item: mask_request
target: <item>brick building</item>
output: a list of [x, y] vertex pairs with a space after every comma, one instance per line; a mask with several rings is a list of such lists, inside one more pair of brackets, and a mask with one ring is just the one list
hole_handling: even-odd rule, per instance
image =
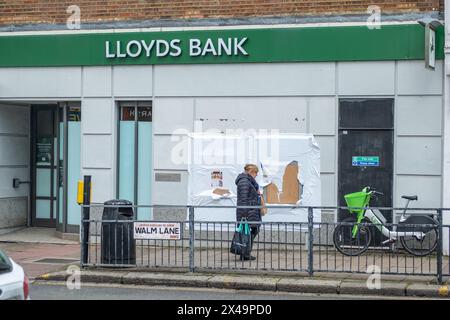
[[[446, 194], [450, 186], [449, 115], [445, 108], [447, 81], [444, 65], [444, 28], [436, 27], [432, 66], [425, 68], [425, 29], [418, 21], [434, 20], [444, 22], [444, 0], [368, 1], [273, 1], [210, 0], [196, 1], [0, 1], [0, 180], [4, 182], [0, 187], [0, 228], [13, 228], [25, 225], [53, 227], [61, 234], [75, 234], [79, 232], [80, 210], [76, 203], [76, 183], [84, 175], [92, 175], [94, 203], [118, 197], [140, 204], [163, 204], [184, 205], [190, 202], [188, 164], [174, 162], [170, 155], [178, 144], [176, 130], [192, 131], [199, 120], [205, 129], [276, 129], [283, 133], [313, 134], [321, 150], [321, 204], [328, 207], [343, 204], [343, 195], [370, 184], [387, 194], [378, 205], [402, 207], [402, 194], [418, 194], [417, 207], [450, 207]], [[138, 219], [185, 219], [183, 210], [154, 210], [138, 211]], [[371, 157], [376, 160], [372, 168], [352, 162], [353, 157]], [[323, 210], [320, 217], [324, 221], [336, 221], [342, 217], [334, 211]], [[395, 221], [397, 217], [387, 214], [388, 221]], [[29, 183], [13, 184], [13, 179]]]
[[161, 1], [146, 1], [142, 0], [126, 1], [90, 1], [84, 0], [75, 2], [71, 1], [3, 1], [0, 5], [0, 25], [6, 29], [19, 30], [27, 27], [57, 29], [59, 25], [65, 26], [68, 16], [67, 9], [74, 4], [80, 8], [81, 22], [85, 24], [100, 27], [104, 24], [117, 27], [135, 24], [153, 26], [174, 24], [179, 25], [226, 24], [278, 23], [289, 22], [300, 23], [304, 21], [331, 21], [338, 22], [342, 21], [361, 20], [361, 16], [367, 16], [367, 8], [374, 5], [379, 6], [383, 14], [390, 17], [386, 20], [405, 20], [430, 14], [437, 17], [443, 12], [444, 0], [428, 0], [416, 1], [412, 0], [398, 1], [391, 0], [377, 1], [354, 0], [350, 1], [331, 0], [327, 1], [317, 0], [294, 1], [262, 0], [252, 1], [230, 0], [214, 0], [192, 1], [181, 0]]

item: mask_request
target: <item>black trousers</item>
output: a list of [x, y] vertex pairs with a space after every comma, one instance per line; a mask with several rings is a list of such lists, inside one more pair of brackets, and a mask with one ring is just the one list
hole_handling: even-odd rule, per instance
[[251, 240], [252, 238], [251, 244], [251, 248], [250, 253], [253, 247], [254, 241], [254, 240], [258, 234], [259, 232], [259, 226], [255, 227], [251, 227]]

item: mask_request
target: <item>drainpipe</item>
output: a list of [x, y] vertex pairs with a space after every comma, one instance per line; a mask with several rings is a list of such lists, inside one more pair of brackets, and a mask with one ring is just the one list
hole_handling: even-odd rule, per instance
[[31, 112], [31, 105], [29, 105], [28, 108], [28, 114], [29, 118], [28, 125], [29, 123], [28, 138], [28, 142], [29, 144], [28, 149], [30, 153], [29, 160], [29, 179], [27, 179], [31, 182], [28, 184], [28, 203], [27, 207], [28, 211], [27, 216], [27, 227], [30, 228], [31, 226], [31, 212], [32, 198], [31, 200], [32, 194], [32, 158], [31, 160], [32, 154], [31, 129], [32, 125]]
[[[450, 188], [450, 90], [450, 27], [450, 0], [445, 0], [445, 21], [444, 25], [445, 29], [444, 60], [444, 73], [443, 77], [444, 87], [443, 93], [444, 91], [443, 130], [443, 151], [442, 155], [443, 157], [442, 180], [442, 206], [445, 208], [450, 208], [450, 200], [449, 196]], [[443, 233], [443, 254], [448, 256], [450, 254], [449, 245], [449, 228], [444, 228]], [[450, 224], [450, 211], [443, 211], [443, 224]]]

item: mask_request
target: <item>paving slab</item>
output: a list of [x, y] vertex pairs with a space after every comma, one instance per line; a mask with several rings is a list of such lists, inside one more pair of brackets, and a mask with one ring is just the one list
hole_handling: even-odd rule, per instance
[[[359, 274], [355, 273], [356, 274], [348, 274], [345, 278], [346, 281], [367, 281], [370, 276], [374, 274], [372, 273], [363, 273]], [[381, 277], [381, 281], [388, 281], [401, 282], [405, 280], [405, 276], [403, 275], [387, 275], [381, 274], [380, 277]]]
[[[81, 270], [80, 274], [80, 278], [81, 282], [107, 283], [120, 284], [123, 276], [127, 274], [126, 272], [115, 272], [95, 271]], [[54, 272], [40, 275], [35, 278], [36, 280], [59, 281], [66, 281], [68, 277], [74, 274], [65, 270], [63, 271]]]
[[338, 293], [338, 289], [341, 281], [324, 280], [300, 279], [282, 279], [277, 282], [277, 291], [282, 291], [304, 293], [327, 293], [334, 294]]
[[407, 283], [412, 283], [431, 284], [437, 284], [437, 277], [435, 276], [423, 276], [415, 275], [417, 276], [410, 275], [406, 275], [408, 276], [404, 276], [404, 280], [403, 281]]
[[236, 289], [249, 290], [257, 290], [276, 291], [276, 286], [280, 278], [269, 277], [249, 276], [222, 275], [217, 275], [210, 278], [207, 282], [209, 287], [220, 288]]
[[75, 245], [80, 243], [78, 242], [59, 238], [56, 236], [55, 229], [51, 228], [35, 227], [29, 227], [31, 228], [26, 228], [0, 235], [0, 242], [28, 243], [55, 244], [70, 244]]
[[208, 275], [177, 274], [165, 273], [152, 273], [130, 272], [122, 277], [122, 284], [147, 285], [165, 285], [172, 286], [195, 287], [207, 287], [207, 281], [212, 277]]
[[50, 281], [66, 281], [68, 275], [66, 271], [56, 271], [58, 272], [54, 272], [42, 274], [35, 277], [35, 280]]
[[405, 283], [400, 283], [381, 281], [381, 285], [380, 288], [369, 288], [366, 282], [345, 281], [340, 284], [339, 291], [340, 294], [366, 295], [372, 295], [395, 296], [405, 296], [407, 284]]
[[127, 274], [127, 272], [117, 272], [107, 271], [109, 272], [81, 270], [81, 282], [85, 282], [106, 283], [121, 284], [123, 276]]
[[448, 298], [449, 296], [449, 286], [447, 285], [432, 285], [416, 284], [412, 284], [408, 286], [407, 285], [406, 292], [407, 296], [429, 297], [440, 298], [438, 297]]

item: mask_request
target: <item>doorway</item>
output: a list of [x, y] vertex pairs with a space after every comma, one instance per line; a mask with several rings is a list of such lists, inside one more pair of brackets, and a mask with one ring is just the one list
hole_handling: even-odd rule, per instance
[[57, 214], [56, 205], [57, 199], [56, 188], [57, 166], [56, 148], [57, 144], [57, 132], [56, 128], [57, 112], [57, 105], [31, 105], [31, 164], [32, 190], [31, 221], [33, 226], [42, 227], [56, 227]]
[[[339, 119], [338, 190], [339, 206], [347, 206], [343, 195], [359, 191], [364, 187], [369, 186], [384, 194], [370, 202], [372, 206], [385, 207], [392, 207], [393, 201], [393, 163], [394, 141], [394, 98], [377, 98], [375, 99], [339, 99]], [[347, 210], [338, 210], [338, 222], [350, 215]], [[392, 214], [391, 210], [382, 211], [388, 223], [392, 223]]]
[[77, 102], [62, 102], [53, 104], [31, 105], [31, 179], [32, 183], [31, 212], [31, 225], [39, 227], [51, 227], [62, 233], [79, 233], [80, 209], [76, 201], [77, 193], [77, 183], [81, 175], [81, 161], [80, 157], [81, 141], [81, 104]]

